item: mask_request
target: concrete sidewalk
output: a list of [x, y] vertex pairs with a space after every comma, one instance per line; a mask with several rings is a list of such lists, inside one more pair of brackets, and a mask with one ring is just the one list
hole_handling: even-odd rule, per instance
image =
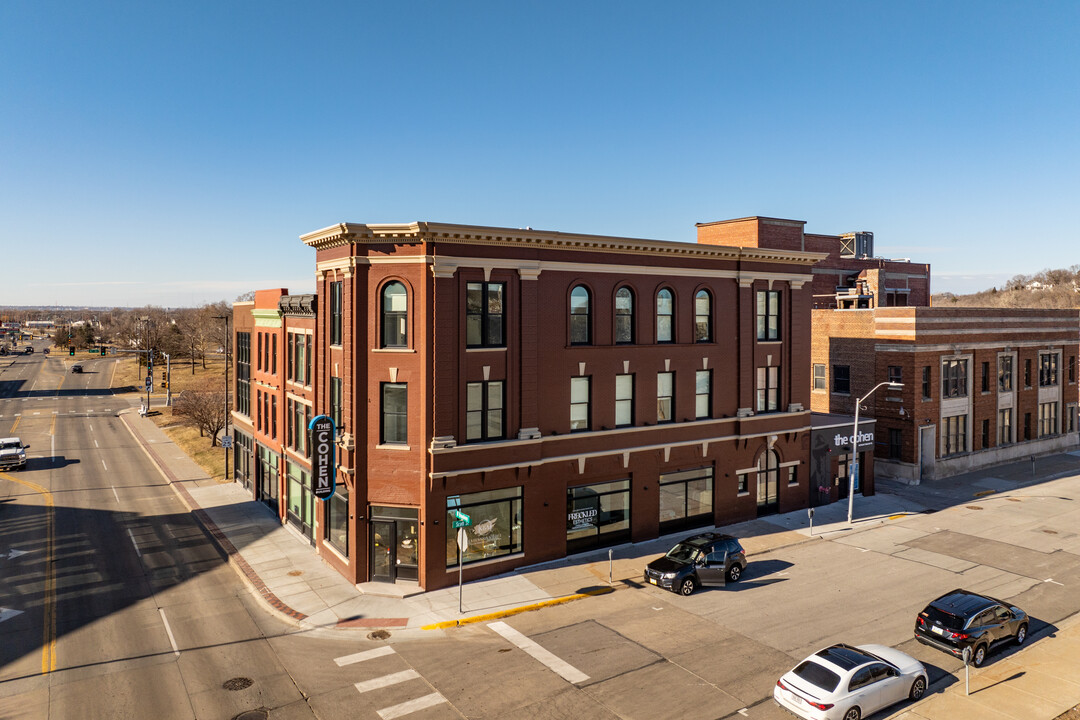
[[[646, 561], [666, 551], [678, 535], [598, 551], [525, 568], [507, 574], [465, 584], [461, 592], [461, 613], [457, 586], [423, 593], [415, 584], [350, 583], [315, 554], [307, 538], [280, 522], [275, 514], [236, 483], [212, 480], [149, 419], [130, 409], [119, 416], [186, 505], [210, 533], [236, 570], [273, 613], [301, 627], [363, 630], [424, 631], [488, 620], [639, 584]], [[1059, 477], [1080, 474], [1080, 452], [1038, 458], [1034, 475], [1031, 462], [1020, 462], [915, 487], [879, 480], [876, 496], [855, 498], [853, 523], [847, 523], [847, 501], [816, 508], [812, 527], [805, 509], [727, 526], [722, 529], [740, 538], [750, 555], [795, 544], [838, 537], [921, 513]], [[945, 687], [934, 687], [924, 700], [891, 717], [930, 720], [958, 718], [1054, 718], [1080, 701], [1080, 616], [1072, 616], [1050, 637], [1034, 637], [1028, 647], [983, 669], [972, 671], [971, 696], [965, 696], [963, 677]]]

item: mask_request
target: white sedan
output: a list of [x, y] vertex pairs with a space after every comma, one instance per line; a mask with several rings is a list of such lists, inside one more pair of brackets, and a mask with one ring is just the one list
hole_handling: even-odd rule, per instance
[[785, 709], [801, 717], [811, 720], [858, 720], [904, 699], [918, 700], [925, 694], [928, 680], [926, 670], [920, 662], [904, 653], [887, 646], [877, 645], [853, 646], [838, 644], [819, 651], [782, 676], [774, 688], [774, 700]]

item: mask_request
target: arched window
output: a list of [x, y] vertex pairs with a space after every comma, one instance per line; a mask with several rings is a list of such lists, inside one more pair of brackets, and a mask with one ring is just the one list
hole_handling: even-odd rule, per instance
[[407, 347], [407, 293], [404, 285], [400, 282], [394, 281], [385, 286], [382, 293], [382, 347]]
[[711, 294], [706, 290], [702, 289], [695, 294], [695, 342], [712, 342], [711, 310]]
[[615, 343], [634, 343], [634, 327], [633, 294], [629, 288], [623, 287], [616, 292], [615, 299]]
[[670, 290], [665, 288], [660, 290], [657, 294], [656, 299], [656, 342], [661, 343], [673, 342], [673, 296]]
[[579, 285], [572, 290], [570, 301], [570, 338], [571, 344], [591, 344], [591, 317], [590, 294], [586, 287]]

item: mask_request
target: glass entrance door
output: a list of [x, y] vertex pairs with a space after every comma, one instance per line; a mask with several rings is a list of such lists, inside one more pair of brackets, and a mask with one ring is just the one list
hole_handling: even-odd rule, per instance
[[371, 580], [378, 582], [396, 582], [396, 565], [394, 555], [394, 549], [396, 545], [396, 522], [372, 520], [371, 525], [372, 530], [371, 547]]
[[768, 450], [760, 457], [757, 476], [757, 516], [778, 513], [778, 479], [779, 473], [778, 460], [775, 452]]

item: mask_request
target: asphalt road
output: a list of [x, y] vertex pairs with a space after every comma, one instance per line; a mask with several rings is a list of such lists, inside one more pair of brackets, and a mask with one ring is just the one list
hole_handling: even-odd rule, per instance
[[[0, 718], [355, 718], [363, 720], [629, 718], [789, 718], [770, 699], [775, 680], [804, 656], [832, 642], [879, 643], [898, 647], [925, 662], [935, 689], [962, 679], [961, 662], [912, 640], [913, 617], [932, 597], [961, 586], [1011, 600], [1032, 614], [1032, 642], [1040, 642], [1061, 619], [1080, 611], [1079, 478], [1058, 479], [1020, 497], [989, 497], [844, 536], [811, 540], [752, 555], [744, 580], [724, 588], [704, 589], [687, 599], [646, 585], [493, 622], [440, 632], [395, 632], [379, 640], [361, 631], [300, 632], [264, 611], [142, 454], [115, 415], [125, 404], [106, 390], [111, 359], [85, 361], [86, 375], [70, 375], [67, 356], [0, 358], [0, 435], [11, 427], [31, 445], [29, 469], [0, 476]], [[1013, 650], [991, 654], [990, 663]]]

